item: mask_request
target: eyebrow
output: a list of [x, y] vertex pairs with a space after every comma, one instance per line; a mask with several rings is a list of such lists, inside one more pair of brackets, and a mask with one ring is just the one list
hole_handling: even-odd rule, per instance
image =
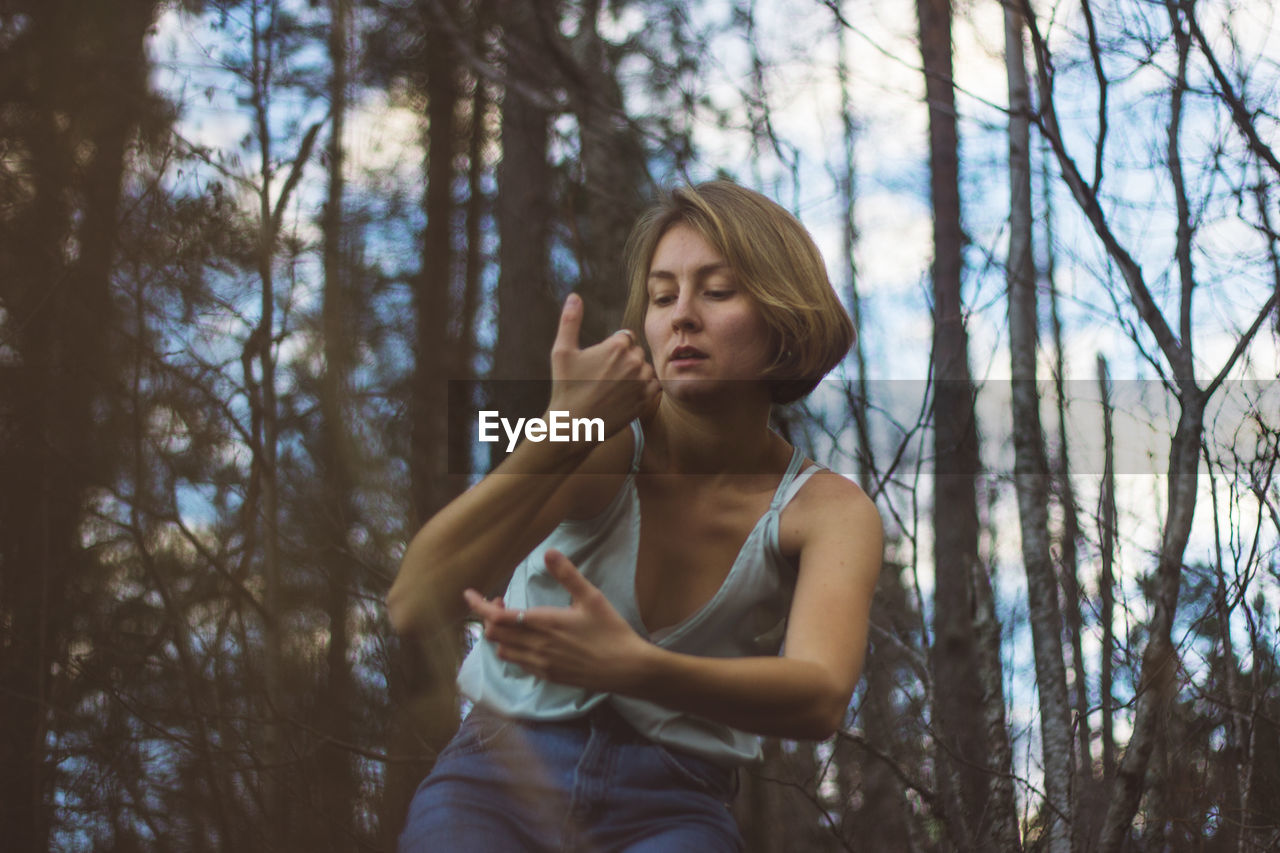
[[[695, 278], [702, 278], [714, 272], [727, 271], [730, 269], [729, 264], [725, 262], [713, 262], [698, 267], [695, 271]], [[659, 280], [671, 280], [675, 278], [675, 273], [665, 270], [655, 270], [651, 269], [646, 280], [658, 279]]]

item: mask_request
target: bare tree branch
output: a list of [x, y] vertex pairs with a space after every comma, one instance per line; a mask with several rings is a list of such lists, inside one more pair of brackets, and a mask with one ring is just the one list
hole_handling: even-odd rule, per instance
[[1103, 67], [1102, 54], [1090, 0], [1082, 0], [1081, 4], [1087, 30], [1090, 53], [1099, 89], [1098, 118], [1098, 138], [1095, 144], [1094, 176], [1091, 189], [1094, 195], [1098, 194], [1103, 179], [1105, 146], [1108, 130], [1108, 112], [1107, 108], [1109, 81]]
[[1260, 137], [1254, 122], [1254, 115], [1248, 109], [1226, 75], [1197, 21], [1195, 16], [1193, 3], [1182, 4], [1189, 31], [1209, 64], [1219, 88], [1219, 94], [1230, 108], [1233, 121], [1251, 149], [1280, 177], [1280, 161], [1272, 150]]
[[1084, 180], [1077, 165], [1065, 147], [1055, 109], [1049, 48], [1040, 31], [1030, 0], [1020, 0], [1030, 36], [1036, 61], [1036, 74], [1039, 99], [1039, 111], [1033, 118], [1057, 158], [1063, 177], [1080, 207], [1111, 258], [1117, 264], [1129, 290], [1133, 303], [1170, 363], [1176, 365], [1182, 361], [1182, 346], [1156, 305], [1144, 278], [1140, 265], [1121, 244], [1111, 229], [1096, 194]]

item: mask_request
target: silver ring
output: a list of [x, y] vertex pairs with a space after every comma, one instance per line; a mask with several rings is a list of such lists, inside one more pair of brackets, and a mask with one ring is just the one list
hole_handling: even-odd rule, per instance
[[524, 625], [526, 617], [526, 613], [523, 609], [517, 612], [516, 619], [517, 625]]
[[615, 335], [620, 334], [625, 334], [629, 339], [632, 345], [636, 345], [638, 343], [634, 333], [629, 329], [621, 329], [614, 333]]

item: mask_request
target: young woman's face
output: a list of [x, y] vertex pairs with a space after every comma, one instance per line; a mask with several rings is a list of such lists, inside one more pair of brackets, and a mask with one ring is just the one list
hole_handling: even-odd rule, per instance
[[654, 252], [647, 279], [648, 303], [643, 327], [653, 358], [655, 370], [665, 392], [678, 398], [733, 388], [728, 382], [751, 381], [762, 387], [761, 373], [773, 360], [772, 334], [754, 300], [739, 285], [731, 268], [715, 249], [692, 227], [677, 223], [662, 236]]

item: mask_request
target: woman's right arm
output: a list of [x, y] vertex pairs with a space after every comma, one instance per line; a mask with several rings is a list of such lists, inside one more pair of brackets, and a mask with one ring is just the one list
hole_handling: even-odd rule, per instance
[[571, 294], [565, 305], [551, 356], [552, 398], [548, 411], [568, 411], [571, 417], [601, 417], [605, 424], [606, 442], [595, 446], [584, 442], [523, 442], [495, 470], [432, 517], [411, 540], [386, 600], [390, 620], [397, 633], [409, 634], [456, 621], [467, 612], [461, 593], [468, 588], [491, 590], [505, 583], [519, 561], [579, 504], [591, 484], [577, 473], [624, 473], [629, 443], [621, 429], [652, 406], [661, 388], [641, 349], [628, 334], [616, 334], [583, 351], [577, 345], [583, 310], [580, 298]]

